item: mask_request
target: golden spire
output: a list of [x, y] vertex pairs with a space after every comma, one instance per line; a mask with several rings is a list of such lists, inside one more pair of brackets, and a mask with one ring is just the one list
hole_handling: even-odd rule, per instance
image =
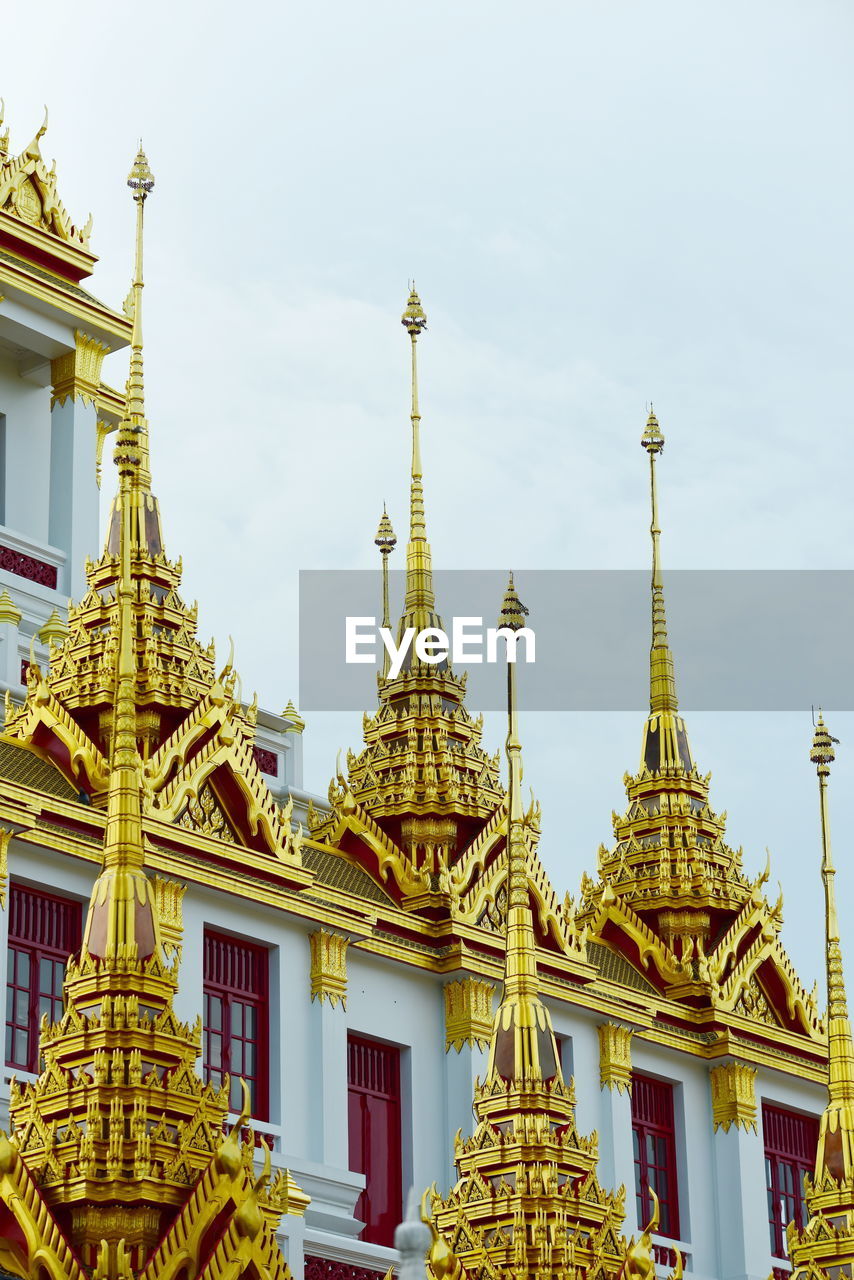
[[[127, 422], [135, 433], [139, 464], [134, 469], [130, 491], [130, 503], [135, 510], [130, 523], [133, 552], [144, 549], [151, 555], [158, 555], [163, 551], [159, 507], [151, 492], [148, 422], [145, 414], [142, 315], [144, 216], [144, 204], [156, 184], [141, 143], [127, 180], [136, 206], [135, 263], [133, 281], [125, 307], [133, 322], [129, 376], [126, 385]], [[119, 530], [122, 518], [119, 509], [121, 494], [114, 501], [108, 526], [107, 552], [114, 556], [118, 554]]]
[[826, 958], [828, 1002], [829, 1101], [822, 1117], [816, 1165], [816, 1186], [820, 1191], [822, 1181], [828, 1174], [838, 1183], [845, 1183], [854, 1190], [854, 1044], [847, 1006], [840, 941], [840, 933], [834, 884], [835, 870], [832, 859], [827, 792], [831, 764], [835, 757], [833, 744], [838, 741], [830, 735], [819, 712], [810, 758], [818, 770], [823, 858], [821, 870], [825, 893]]
[[[507, 671], [508, 689], [508, 732], [506, 743], [509, 776], [507, 853], [508, 861], [507, 921], [504, 990], [494, 1023], [489, 1056], [489, 1077], [496, 1075], [507, 1081], [562, 1080], [550, 1015], [540, 999], [536, 960], [536, 945], [530, 904], [527, 865], [527, 847], [521, 795], [522, 769], [516, 694], [516, 663], [510, 660], [508, 651]], [[522, 628], [528, 611], [519, 599], [511, 573], [499, 617], [499, 626], [515, 631]]]
[[146, 958], [160, 946], [153, 890], [144, 872], [140, 792], [142, 767], [137, 741], [136, 688], [137, 673], [133, 607], [134, 587], [131, 566], [134, 538], [134, 492], [140, 490], [146, 457], [142, 361], [141, 317], [143, 204], [154, 183], [141, 147], [128, 180], [137, 204], [136, 259], [133, 346], [128, 392], [128, 412], [118, 429], [114, 456], [119, 475], [120, 492], [113, 512], [118, 518], [118, 553], [116, 670], [104, 866], [93, 890], [83, 943], [89, 954], [102, 958]]
[[143, 268], [143, 240], [144, 204], [154, 185], [154, 179], [141, 143], [127, 181], [136, 205], [136, 233], [134, 278], [132, 287], [133, 305], [133, 325], [131, 346], [130, 374], [127, 386], [127, 400], [128, 416], [137, 426], [141, 435], [141, 450], [142, 454], [139, 481], [143, 488], [149, 488], [151, 480], [149, 467], [147, 425], [145, 418], [142, 319], [142, 291], [144, 287]]
[[690, 771], [693, 766], [684, 720], [679, 716], [672, 654], [668, 643], [666, 617], [660, 559], [660, 534], [656, 470], [656, 459], [663, 450], [664, 438], [651, 407], [641, 442], [642, 446], [649, 454], [650, 468], [652, 563], [651, 593], [652, 613], [652, 635], [650, 653], [650, 713], [645, 726], [641, 763], [653, 773], [674, 768]]
[[[380, 551], [382, 559], [383, 605], [383, 618], [382, 625], [386, 628], [390, 628], [389, 588], [388, 583], [388, 557], [396, 546], [397, 540], [384, 503], [383, 512], [374, 541]], [[383, 676], [387, 677], [390, 664], [390, 655], [387, 645], [384, 649], [384, 657]]]
[[674, 712], [678, 709], [672, 656], [668, 643], [666, 618], [660, 560], [660, 530], [658, 514], [658, 501], [655, 462], [665, 442], [651, 405], [650, 411], [641, 442], [650, 458], [652, 566], [652, 641], [650, 653], [650, 712], [669, 711]]
[[429, 625], [423, 615], [432, 613], [435, 607], [432, 577], [431, 554], [426, 531], [420, 439], [420, 420], [418, 394], [416, 345], [418, 337], [427, 326], [426, 316], [413, 284], [401, 321], [411, 338], [411, 406], [412, 450], [410, 501], [410, 534], [407, 549], [406, 590], [404, 608], [405, 615], [418, 614], [421, 620], [420, 625]]

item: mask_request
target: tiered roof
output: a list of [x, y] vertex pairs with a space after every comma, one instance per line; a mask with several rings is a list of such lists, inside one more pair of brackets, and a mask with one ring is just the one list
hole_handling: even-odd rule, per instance
[[[289, 1277], [274, 1234], [282, 1211], [302, 1212], [308, 1200], [283, 1170], [269, 1189], [270, 1151], [260, 1178], [253, 1177], [254, 1140], [241, 1145], [241, 1131], [248, 1118], [248, 1100], [237, 1126], [224, 1137], [229, 1090], [202, 1083], [194, 1068], [201, 1049], [201, 1027], [180, 1023], [173, 1010], [178, 962], [170, 966], [164, 953], [154, 887], [146, 875], [141, 807], [145, 780], [138, 716], [138, 622], [133, 605], [139, 589], [132, 567], [147, 559], [137, 520], [146, 437], [142, 403], [139, 299], [127, 415], [119, 428], [115, 455], [120, 477], [115, 549], [116, 571], [110, 651], [112, 697], [108, 727], [101, 716], [100, 730], [108, 742], [104, 860], [91, 896], [80, 955], [69, 964], [64, 984], [65, 1010], [59, 1023], [42, 1025], [42, 1068], [36, 1083], [10, 1090], [11, 1140], [0, 1135], [0, 1262], [25, 1280], [47, 1274], [54, 1280], [159, 1280], [182, 1274]], [[128, 179], [137, 205], [137, 290], [141, 290], [142, 209], [154, 182], [141, 149]]]

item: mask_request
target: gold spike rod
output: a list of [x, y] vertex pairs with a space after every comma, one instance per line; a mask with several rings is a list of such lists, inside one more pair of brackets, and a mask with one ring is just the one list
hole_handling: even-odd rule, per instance
[[[389, 584], [388, 579], [388, 557], [396, 546], [397, 540], [384, 503], [383, 512], [374, 541], [380, 552], [382, 560], [383, 602], [383, 627], [390, 628]], [[383, 677], [387, 677], [390, 665], [390, 657], [388, 646], [384, 646], [384, 654]]]
[[672, 655], [669, 648], [660, 558], [660, 534], [656, 472], [656, 460], [663, 450], [665, 441], [654, 413], [651, 408], [641, 442], [650, 459], [652, 562], [652, 641], [650, 653], [650, 712], [669, 711], [675, 712], [678, 708]]
[[[553, 1030], [548, 1012], [540, 1000], [536, 958], [536, 945], [530, 903], [521, 791], [522, 775], [522, 752], [518, 729], [515, 662], [508, 660], [507, 671], [508, 707], [508, 730], [506, 745], [509, 778], [508, 799], [508, 887], [504, 991], [494, 1024], [489, 1055], [489, 1075], [517, 1081], [561, 1078]], [[499, 618], [499, 626], [515, 632], [523, 628], [528, 611], [519, 599], [511, 573]]]
[[819, 1176], [829, 1170], [838, 1181], [854, 1177], [854, 1047], [846, 997], [835, 889], [835, 869], [832, 858], [828, 805], [828, 782], [831, 765], [835, 758], [834, 745], [838, 740], [830, 736], [820, 711], [809, 758], [816, 766], [819, 783], [822, 843], [822, 876], [825, 894], [826, 963], [828, 1002], [829, 1104], [822, 1121], [817, 1168]]
[[422, 307], [420, 298], [413, 285], [401, 321], [410, 336], [411, 344], [411, 408], [412, 450], [410, 501], [410, 533], [407, 551], [407, 577], [405, 603], [406, 614], [419, 610], [431, 612], [436, 605], [433, 590], [430, 547], [427, 541], [420, 440], [420, 427], [421, 417], [419, 409], [417, 369], [417, 339], [427, 326], [426, 315]]
[[141, 463], [138, 481], [142, 487], [149, 488], [151, 481], [148, 451], [147, 424], [145, 420], [142, 316], [142, 293], [144, 286], [143, 261], [144, 204], [156, 184], [141, 143], [127, 180], [136, 205], [136, 232], [134, 277], [132, 286], [133, 304], [133, 328], [132, 332], [130, 370], [127, 392], [128, 416], [141, 432]]
[[142, 764], [137, 746], [136, 654], [134, 630], [132, 560], [134, 507], [131, 493], [140, 485], [140, 473], [146, 457], [142, 365], [140, 290], [142, 286], [142, 206], [154, 183], [141, 147], [128, 180], [137, 202], [137, 235], [135, 285], [134, 344], [128, 388], [128, 415], [119, 425], [114, 456], [119, 475], [119, 575], [117, 585], [117, 639], [113, 726], [103, 871], [94, 886], [83, 943], [90, 954], [103, 958], [143, 958], [151, 955], [160, 943], [152, 888], [145, 874], [140, 797]]

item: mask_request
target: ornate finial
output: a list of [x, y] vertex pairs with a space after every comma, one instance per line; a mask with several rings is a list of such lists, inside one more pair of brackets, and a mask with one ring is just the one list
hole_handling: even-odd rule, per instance
[[827, 1174], [854, 1193], [854, 1045], [848, 1013], [840, 939], [840, 931], [835, 891], [835, 869], [832, 858], [828, 805], [828, 782], [831, 764], [835, 758], [834, 744], [839, 741], [829, 733], [820, 711], [809, 757], [816, 767], [819, 782], [822, 848], [822, 876], [825, 894], [826, 969], [827, 973], [828, 1011], [829, 1100], [821, 1121], [816, 1167], [815, 1187], [820, 1193]]
[[383, 556], [388, 556], [395, 547], [397, 543], [397, 539], [395, 534], [384, 503], [384, 508], [382, 516], [380, 520], [374, 541]]
[[427, 541], [420, 442], [420, 425], [421, 417], [419, 409], [416, 346], [418, 337], [427, 327], [425, 314], [413, 282], [401, 321], [411, 338], [411, 410], [412, 452], [410, 501], [410, 534], [407, 552], [407, 571], [405, 605], [406, 614], [415, 616], [416, 630], [432, 624], [426, 615], [432, 614], [435, 604], [432, 581], [432, 571], [430, 549]]
[[401, 318], [401, 322], [413, 339], [417, 339], [421, 332], [427, 328], [427, 319], [418, 294], [415, 289], [414, 280], [410, 284], [410, 292], [407, 305]]
[[653, 410], [653, 406], [650, 403], [650, 409], [645, 429], [643, 433], [641, 443], [651, 457], [662, 453], [665, 441], [658, 422]]
[[528, 610], [521, 602], [516, 591], [513, 574], [511, 570], [507, 587], [498, 620], [498, 625], [515, 631], [524, 628], [525, 624], [524, 618], [528, 615]]
[[139, 148], [127, 180], [127, 185], [133, 192], [133, 199], [142, 203], [154, 187], [155, 181], [140, 139]]
[[47, 104], [43, 110], [45, 112], [43, 121], [32, 140], [29, 144], [24, 154], [29, 159], [37, 160], [41, 158], [40, 140], [45, 136], [47, 129], [49, 116]]
[[817, 773], [821, 776], [829, 776], [830, 771], [829, 766], [835, 759], [834, 744], [838, 744], [839, 740], [830, 735], [823, 720], [823, 713], [819, 710], [810, 756], [811, 762], [817, 765]]

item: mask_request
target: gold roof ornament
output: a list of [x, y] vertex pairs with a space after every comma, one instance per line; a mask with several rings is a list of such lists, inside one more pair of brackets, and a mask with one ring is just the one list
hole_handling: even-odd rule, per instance
[[[3, 735], [20, 745], [50, 744], [50, 756], [74, 787], [99, 808], [108, 804], [114, 733], [130, 725], [131, 701], [143, 777], [143, 808], [158, 818], [205, 836], [221, 837], [273, 860], [278, 876], [307, 882], [311, 877], [301, 870], [301, 833], [291, 828], [290, 811], [281, 808], [271, 794], [254, 759], [255, 707], [244, 708], [232, 659], [217, 673], [213, 643], [202, 645], [197, 636], [197, 606], [187, 607], [179, 593], [182, 565], [166, 558], [159, 505], [150, 485], [149, 426], [145, 410], [142, 313], [144, 210], [155, 180], [141, 145], [127, 179], [136, 208], [134, 269], [129, 310], [133, 323], [124, 415], [117, 430], [116, 456], [120, 482], [111, 508], [104, 551], [97, 562], [87, 564], [87, 591], [82, 601], [69, 607], [68, 634], [51, 654], [50, 671], [44, 675], [34, 661], [29, 666], [25, 705], [8, 715]], [[117, 711], [119, 686], [117, 656], [125, 662], [120, 715]], [[304, 725], [294, 709], [285, 713], [298, 733]], [[129, 741], [126, 737], [122, 765], [130, 771]]]
[[[497, 758], [482, 748], [482, 719], [474, 720], [465, 706], [465, 677], [454, 673], [447, 658], [432, 664], [421, 660], [410, 648], [399, 673], [391, 679], [386, 661], [378, 684], [379, 709], [364, 720], [364, 747], [358, 754], [348, 753], [346, 776], [340, 772], [330, 785], [330, 814], [308, 814], [313, 838], [354, 856], [411, 905], [458, 902], [460, 889], [453, 867], [456, 858], [501, 812], [504, 803]], [[420, 298], [413, 285], [401, 321], [411, 341], [411, 442], [409, 539], [407, 544], [405, 596], [397, 630], [398, 642], [410, 626], [417, 632], [444, 626], [436, 609], [430, 545], [427, 539], [421, 448], [421, 416], [418, 387], [417, 341], [428, 325]], [[388, 557], [397, 539], [385, 512], [375, 540], [383, 558], [384, 616], [388, 618], [386, 576]]]
[[[531, 1280], [567, 1280], [582, 1273], [603, 1280], [617, 1280], [626, 1264], [627, 1244], [620, 1231], [625, 1214], [625, 1188], [609, 1193], [598, 1182], [596, 1139], [580, 1135], [576, 1126], [574, 1089], [563, 1078], [549, 1012], [540, 996], [534, 927], [529, 898], [527, 843], [531, 838], [532, 810], [524, 814], [521, 800], [522, 752], [518, 729], [515, 664], [508, 661], [508, 729], [506, 748], [509, 775], [508, 906], [506, 921], [504, 993], [493, 1023], [486, 1080], [476, 1083], [474, 1095], [475, 1133], [467, 1140], [458, 1135], [454, 1148], [459, 1179], [446, 1197], [432, 1190], [430, 1204], [437, 1240], [430, 1252], [430, 1274], [437, 1280], [446, 1276], [524, 1276]], [[511, 575], [501, 612], [501, 625], [521, 629], [526, 615]]]
[[[43, 1068], [35, 1083], [9, 1089], [13, 1145], [0, 1136], [0, 1260], [14, 1275], [30, 1280], [44, 1271], [54, 1280], [155, 1280], [182, 1270], [286, 1280], [290, 1275], [274, 1235], [282, 1212], [302, 1213], [308, 1200], [283, 1169], [270, 1187], [269, 1149], [260, 1178], [253, 1175], [254, 1140], [243, 1145], [238, 1137], [249, 1119], [249, 1094], [244, 1081], [244, 1111], [226, 1139], [221, 1133], [228, 1110], [229, 1085], [204, 1084], [194, 1068], [201, 1051], [201, 1025], [191, 1027], [177, 1020], [173, 1006], [179, 959], [170, 968], [162, 950], [157, 895], [146, 873], [141, 796], [147, 778], [139, 746], [141, 728], [137, 692], [141, 663], [136, 638], [137, 569], [147, 546], [138, 538], [136, 495], [145, 458], [140, 339], [135, 353], [138, 383], [128, 396], [130, 408], [118, 431], [114, 457], [119, 475], [115, 636], [107, 651], [114, 668], [103, 867], [92, 890], [80, 953], [69, 962], [64, 983], [64, 1010], [59, 1023], [43, 1025], [40, 1047]], [[141, 206], [153, 182], [141, 152], [129, 182], [138, 203], [136, 280], [141, 288]]]
[[814, 1179], [807, 1181], [806, 1196], [810, 1219], [801, 1231], [792, 1223], [788, 1229], [788, 1244], [793, 1280], [851, 1280], [854, 1275], [854, 1047], [845, 986], [830, 832], [828, 793], [830, 767], [835, 758], [834, 744], [839, 741], [830, 735], [820, 711], [809, 758], [816, 766], [819, 788], [822, 852], [821, 872], [825, 899], [825, 957], [827, 980], [828, 1100], [821, 1119]]
[[803, 988], [778, 938], [782, 923], [782, 895], [772, 907], [763, 892], [771, 867], [753, 879], [743, 871], [741, 850], [732, 850], [725, 841], [725, 814], [717, 814], [709, 805], [710, 775], [701, 775], [693, 759], [686, 724], [679, 712], [673, 658], [668, 638], [661, 560], [661, 536], [657, 476], [664, 439], [656, 414], [650, 409], [640, 443], [649, 456], [652, 564], [649, 712], [644, 724], [640, 768], [624, 778], [628, 803], [624, 813], [613, 815], [615, 842], [611, 848], [600, 847], [597, 880], [585, 875], [575, 924], [587, 928], [594, 943], [605, 938], [669, 997], [707, 1010], [713, 1020], [723, 1013], [767, 1024], [769, 1039], [780, 1027], [805, 1036], [817, 1047], [821, 1036], [819, 1012], [814, 997]]
[[[45, 105], [43, 121], [23, 151], [16, 156], [9, 153], [9, 128], [0, 134], [0, 221], [4, 215], [10, 220], [9, 233], [14, 235], [13, 223], [19, 223], [22, 249], [27, 241], [37, 242], [50, 255], [61, 274], [75, 280], [89, 274], [95, 259], [88, 251], [92, 222], [91, 215], [83, 227], [76, 227], [58, 196], [55, 163], [49, 169], [43, 158], [40, 144], [48, 129], [48, 109]], [[4, 124], [5, 105], [0, 98], [0, 127]]]

